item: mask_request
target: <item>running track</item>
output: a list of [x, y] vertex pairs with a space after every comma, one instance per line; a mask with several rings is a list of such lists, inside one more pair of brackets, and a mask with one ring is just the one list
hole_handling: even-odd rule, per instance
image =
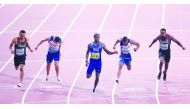
[[[0, 13], [1, 17], [0, 32], [1, 48], [0, 57], [0, 103], [4, 104], [5, 103], [12, 104], [29, 103], [55, 103], [64, 104], [68, 103], [85, 104], [109, 104], [113, 103], [118, 104], [155, 104], [159, 103], [164, 104], [190, 103], [190, 78], [189, 73], [190, 55], [189, 46], [190, 38], [187, 37], [190, 35], [190, 23], [188, 23], [190, 18], [190, 13], [187, 11], [190, 10], [190, 5], [137, 5], [133, 4], [129, 5], [112, 5], [108, 4], [102, 5], [85, 5], [79, 4], [65, 5], [0, 5]], [[114, 55], [110, 56], [103, 52], [102, 60], [103, 60], [102, 72], [96, 95], [91, 95], [91, 90], [93, 86], [94, 78], [86, 79], [86, 68], [84, 65], [84, 60], [87, 44], [93, 41], [93, 35], [96, 31], [101, 33], [101, 41], [105, 43], [108, 49], [112, 50], [113, 45], [116, 39], [124, 35], [130, 35], [129, 37], [141, 43], [141, 47], [138, 52], [132, 52], [133, 61], [131, 72], [127, 71], [126, 67], [123, 67], [122, 74], [120, 82], [117, 86], [114, 84], [116, 73], [118, 67], [117, 63], [118, 55]], [[50, 77], [48, 82], [45, 81], [46, 72], [45, 69], [45, 57], [47, 50], [47, 44], [43, 44], [38, 50], [32, 53], [27, 52], [27, 59], [25, 69], [24, 85], [20, 88], [15, 88], [19, 78], [19, 73], [14, 69], [12, 56], [8, 49], [10, 42], [13, 37], [17, 36], [20, 29], [25, 29], [30, 40], [30, 45], [33, 49], [39, 41], [51, 35], [60, 35], [63, 39], [63, 45], [61, 49], [62, 55], [60, 66], [60, 71], [63, 82], [58, 83], [55, 75], [54, 66], [52, 66]], [[172, 43], [172, 57], [169, 68], [167, 82], [159, 81], [158, 84], [156, 78], [158, 71], [158, 60], [157, 55], [158, 47], [158, 43], [151, 48], [147, 47], [155, 37], [159, 34], [159, 29], [164, 26], [172, 36], [173, 35], [188, 49], [184, 51], [176, 44]], [[116, 47], [119, 51], [119, 46]]]

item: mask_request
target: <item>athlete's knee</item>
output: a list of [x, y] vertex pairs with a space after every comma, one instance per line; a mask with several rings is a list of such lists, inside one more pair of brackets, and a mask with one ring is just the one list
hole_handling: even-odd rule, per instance
[[20, 67], [20, 71], [23, 72], [24, 70], [24, 68], [22, 67]]
[[127, 66], [127, 69], [130, 70], [131, 70], [131, 66]]
[[86, 75], [87, 79], [91, 77], [91, 76], [92, 75], [88, 74]]
[[97, 81], [99, 81], [99, 76], [94, 79]]
[[19, 67], [17, 66], [15, 68], [17, 71]]
[[160, 62], [163, 63], [165, 62], [164, 57], [160, 57]]

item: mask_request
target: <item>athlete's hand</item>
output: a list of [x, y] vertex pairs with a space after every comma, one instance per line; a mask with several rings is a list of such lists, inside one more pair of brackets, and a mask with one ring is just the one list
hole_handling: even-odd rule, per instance
[[11, 54], [14, 54], [14, 50], [11, 50]]
[[86, 59], [85, 63], [86, 61], [86, 67], [88, 67], [89, 63]]
[[30, 52], [32, 52], [34, 51], [30, 49]]
[[118, 50], [117, 52], [115, 49], [114, 54], [118, 54]]
[[151, 46], [152, 45], [149, 45], [149, 49]]
[[35, 50], [39, 49], [37, 48], [39, 47], [35, 47]]
[[184, 50], [186, 50], [186, 48], [184, 47], [181, 48]]
[[113, 49], [117, 49], [116, 48], [114, 45]]
[[139, 48], [134, 48], [135, 53], [138, 49]]

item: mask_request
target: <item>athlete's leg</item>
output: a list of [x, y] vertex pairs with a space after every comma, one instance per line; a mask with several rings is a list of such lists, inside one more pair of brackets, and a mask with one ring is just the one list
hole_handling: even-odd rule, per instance
[[119, 58], [118, 67], [117, 77], [116, 82], [119, 83], [119, 79], [121, 75], [121, 71], [124, 64], [124, 62], [123, 58]]
[[165, 70], [163, 71], [164, 77], [163, 75], [163, 80], [166, 81], [167, 72], [170, 60], [170, 52], [167, 52], [165, 58]]
[[47, 63], [46, 68], [47, 74], [46, 81], [48, 81], [49, 72], [50, 72], [51, 63]]
[[87, 71], [87, 72], [86, 76], [88, 80], [91, 76], [94, 69], [95, 69], [95, 65], [93, 61], [90, 61]]
[[24, 65], [22, 63], [20, 66], [20, 83], [24, 82], [23, 81], [24, 75]]
[[127, 69], [130, 70], [131, 70], [131, 65], [127, 65]]
[[46, 81], [48, 81], [48, 77], [50, 72], [51, 64], [53, 60], [53, 54], [49, 53], [48, 52], [46, 59], [47, 65], [46, 66], [46, 70], [47, 74]]
[[62, 81], [61, 80], [59, 73], [59, 61], [56, 61], [54, 62], [55, 68], [57, 79], [58, 81]]
[[163, 80], [166, 81], [167, 72], [169, 64], [169, 62], [165, 62], [165, 70], [163, 71], [164, 77], [163, 75]]
[[124, 64], [123, 62], [119, 62], [118, 65], [119, 66], [118, 69], [116, 82], [119, 83], [119, 79], [121, 75], [121, 71]]
[[98, 72], [96, 72], [95, 80], [94, 84], [93, 93], [95, 93], [96, 88], [99, 82], [100, 73]]
[[157, 77], [157, 78], [159, 81], [162, 73], [162, 69], [164, 61], [164, 57], [162, 55], [160, 58], [159, 69], [159, 73]]
[[57, 78], [59, 75], [59, 61], [56, 61], [54, 62], [56, 74]]

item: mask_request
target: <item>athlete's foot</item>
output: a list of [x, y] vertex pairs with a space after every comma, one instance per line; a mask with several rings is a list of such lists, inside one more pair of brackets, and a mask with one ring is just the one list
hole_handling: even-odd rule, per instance
[[62, 81], [60, 77], [58, 75], [57, 79], [60, 83]]
[[163, 80], [166, 81], [166, 75], [167, 77], [166, 72], [163, 72], [164, 76], [163, 75]]
[[18, 86], [16, 87], [21, 87], [22, 85], [22, 83], [20, 83], [16, 85]]
[[96, 93], [95, 89], [92, 90], [92, 95], [95, 95]]
[[117, 83], [119, 83], [119, 80], [114, 81]]
[[160, 80], [161, 76], [161, 72], [160, 71], [157, 77], [158, 80]]

